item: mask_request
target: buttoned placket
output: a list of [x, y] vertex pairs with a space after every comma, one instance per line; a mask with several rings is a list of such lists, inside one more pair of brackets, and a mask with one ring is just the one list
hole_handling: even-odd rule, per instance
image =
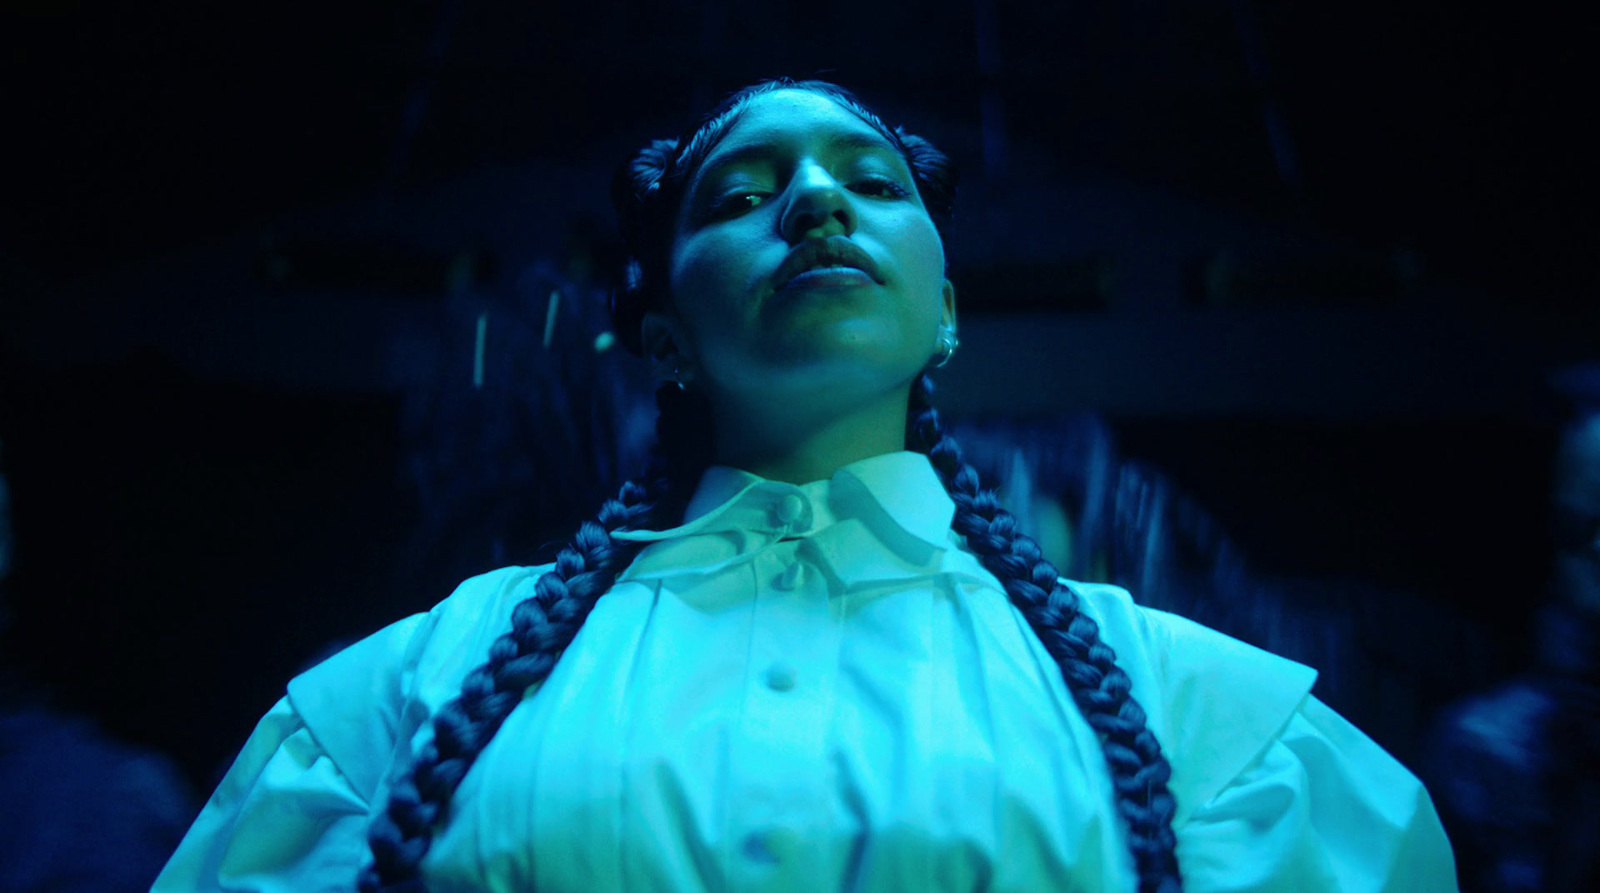
[[798, 489], [775, 494], [770, 508], [772, 529], [780, 537], [751, 561], [749, 578], [755, 590], [750, 647], [739, 728], [731, 745], [730, 761], [734, 785], [728, 804], [731, 851], [730, 887], [741, 890], [777, 890], [794, 878], [796, 864], [813, 871], [821, 854], [809, 853], [810, 841], [825, 839], [826, 735], [832, 708], [840, 634], [827, 578], [808, 563], [805, 536], [813, 532], [814, 514], [806, 497]]

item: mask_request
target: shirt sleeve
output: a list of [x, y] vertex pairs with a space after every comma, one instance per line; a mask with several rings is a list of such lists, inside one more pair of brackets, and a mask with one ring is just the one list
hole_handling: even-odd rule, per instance
[[1175, 615], [1136, 606], [1125, 591], [1113, 586], [1073, 583], [1125, 671], [1172, 766], [1171, 789], [1178, 802], [1174, 824], [1179, 864], [1188, 893], [1400, 893], [1437, 893], [1457, 890], [1453, 854], [1430, 797], [1414, 775], [1366, 735], [1311, 694], [1315, 671]]
[[1303, 891], [1453, 893], [1457, 888], [1452, 851], [1427, 792], [1411, 773], [1341, 716], [1309, 694], [1285, 727], [1259, 758], [1208, 801], [1197, 808], [1178, 831], [1180, 862], [1189, 891]]
[[414, 615], [353, 644], [289, 682], [286, 695], [264, 716], [155, 883], [151, 893], [349, 893], [369, 855], [366, 836], [373, 804], [386, 803], [388, 774], [398, 757], [408, 756], [409, 733], [420, 721], [406, 692], [429, 627], [427, 615]]
[[366, 841], [369, 803], [323, 750], [287, 697], [267, 712], [155, 883], [151, 893], [244, 893], [314, 893], [351, 890], [367, 854]]

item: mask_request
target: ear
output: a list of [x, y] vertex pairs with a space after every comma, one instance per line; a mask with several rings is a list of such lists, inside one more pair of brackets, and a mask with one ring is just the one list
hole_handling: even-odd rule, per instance
[[644, 357], [650, 362], [653, 375], [659, 380], [687, 383], [693, 367], [692, 357], [684, 346], [687, 342], [683, 335], [679, 321], [673, 315], [655, 310], [645, 312], [641, 321], [641, 346]]
[[951, 280], [945, 279], [942, 286], [943, 306], [943, 324], [954, 330], [957, 328], [956, 299], [956, 290]]

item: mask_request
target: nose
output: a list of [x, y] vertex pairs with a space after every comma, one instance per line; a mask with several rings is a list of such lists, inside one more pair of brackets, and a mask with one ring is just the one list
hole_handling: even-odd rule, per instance
[[781, 221], [782, 235], [792, 245], [809, 238], [824, 238], [835, 234], [852, 235], [857, 225], [856, 212], [846, 191], [822, 166], [814, 163], [805, 163], [794, 174], [789, 187], [790, 198]]

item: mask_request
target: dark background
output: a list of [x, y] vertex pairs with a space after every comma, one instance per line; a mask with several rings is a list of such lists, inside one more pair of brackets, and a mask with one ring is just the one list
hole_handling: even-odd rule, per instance
[[[6, 659], [120, 737], [170, 753], [204, 792], [287, 679], [330, 647], [435, 602], [465, 573], [546, 559], [571, 507], [549, 496], [548, 532], [510, 542], [417, 532], [443, 521], [417, 486], [416, 457], [439, 445], [407, 425], [419, 401], [467, 399], [460, 339], [480, 307], [525, 306], [531, 269], [586, 283], [610, 250], [607, 176], [645, 138], [672, 134], [727, 92], [762, 76], [827, 77], [952, 152], [965, 173], [949, 255], [961, 298], [963, 349], [942, 392], [953, 416], [1032, 418], [1091, 409], [1109, 418], [1123, 453], [1160, 469], [1214, 515], [1262, 573], [1404, 593], [1420, 609], [1393, 623], [1394, 650], [1425, 665], [1430, 627], [1473, 624], [1494, 644], [1429, 707], [1518, 665], [1531, 610], [1545, 595], [1547, 464], [1560, 408], [1543, 384], [1553, 369], [1597, 355], [1592, 113], [1592, 33], [1555, 7], [1364, 0], [1335, 4], [1268, 4], [1247, 0], [1045, 3], [963, 2], [357, 2], [332, 4], [14, 3], [0, 20], [6, 67], [5, 203], [0, 232], [0, 427], [18, 534]], [[1409, 760], [1414, 739], [1379, 740]]]

